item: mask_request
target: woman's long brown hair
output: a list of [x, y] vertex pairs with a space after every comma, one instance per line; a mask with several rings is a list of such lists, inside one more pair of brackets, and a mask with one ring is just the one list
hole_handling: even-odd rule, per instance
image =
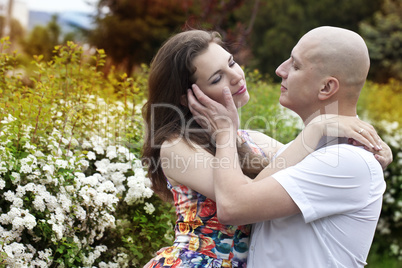
[[[215, 156], [216, 148], [214, 142], [209, 134], [203, 130], [196, 122], [187, 106], [181, 104], [182, 97], [194, 82], [194, 74], [196, 69], [193, 63], [193, 59], [207, 50], [208, 46], [212, 42], [222, 45], [220, 35], [216, 32], [210, 32], [199, 30], [189, 30], [173, 36], [161, 47], [151, 63], [148, 85], [148, 100], [142, 109], [146, 125], [146, 131], [142, 154], [142, 162], [148, 169], [148, 174], [152, 182], [152, 188], [160, 197], [166, 200], [172, 200], [172, 195], [167, 186], [167, 181], [160, 164], [160, 149], [163, 142], [172, 139], [185, 135], [189, 139], [183, 139], [191, 146], [192, 144], [202, 145], [205, 150]], [[261, 156], [252, 153], [248, 146], [238, 146], [239, 158], [242, 165], [243, 172], [250, 177], [255, 177], [263, 168], [266, 163]], [[189, 129], [197, 129], [197, 131], [189, 133]], [[261, 165], [254, 165], [260, 161]], [[255, 158], [260, 158], [258, 162]]]

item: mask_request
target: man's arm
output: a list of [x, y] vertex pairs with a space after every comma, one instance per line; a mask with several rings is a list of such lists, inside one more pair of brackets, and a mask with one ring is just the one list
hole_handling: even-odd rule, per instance
[[[282, 217], [298, 213], [299, 209], [285, 190], [271, 175], [278, 171], [298, 163], [306, 156], [313, 151], [323, 135], [331, 136], [350, 137], [372, 147], [377, 144], [378, 136], [372, 127], [364, 122], [352, 117], [348, 118], [345, 124], [338, 124], [339, 116], [322, 122], [312, 121], [282, 155], [274, 161], [257, 177], [255, 182], [249, 183], [246, 180], [238, 163], [236, 143], [236, 133], [238, 125], [238, 114], [229, 90], [224, 90], [224, 106], [213, 101], [194, 85], [193, 90], [195, 97], [190, 90], [188, 96], [190, 110], [196, 118], [204, 118], [199, 123], [211, 131], [216, 141], [217, 151], [215, 156], [220, 164], [213, 172], [214, 178], [214, 186], [219, 218], [223, 223], [242, 224]], [[362, 127], [367, 131], [361, 132]]]
[[[222, 164], [213, 171], [214, 177], [214, 186], [217, 205], [218, 219], [225, 224], [241, 224], [252, 223], [292, 215], [300, 212], [298, 207], [287, 192], [271, 175], [283, 169], [294, 165], [300, 161], [313, 151], [322, 135], [319, 130], [317, 125], [312, 125], [307, 127], [283, 153], [272, 161], [256, 178], [252, 183], [248, 183], [245, 179], [240, 166], [233, 163], [238, 163], [237, 157], [237, 150], [235, 140], [226, 132], [219, 133], [216, 138], [217, 150], [215, 157], [222, 163], [229, 163], [226, 167]], [[303, 144], [303, 136], [305, 134], [312, 138], [310, 144]]]

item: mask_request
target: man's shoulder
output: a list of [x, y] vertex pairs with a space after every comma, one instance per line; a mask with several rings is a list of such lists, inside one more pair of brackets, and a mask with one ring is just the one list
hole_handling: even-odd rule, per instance
[[375, 158], [373, 153], [365, 149], [361, 146], [356, 146], [348, 144], [336, 144], [321, 148], [310, 155], [314, 159], [318, 160], [332, 166], [344, 167], [349, 172], [362, 172], [364, 169], [369, 171], [371, 173], [374, 171], [382, 174], [382, 168], [379, 162]]

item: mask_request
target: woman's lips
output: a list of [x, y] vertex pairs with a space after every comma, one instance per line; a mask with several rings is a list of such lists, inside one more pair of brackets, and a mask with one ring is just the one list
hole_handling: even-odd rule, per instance
[[237, 92], [232, 95], [233, 96], [242, 94], [247, 91], [247, 89], [245, 85], [243, 85]]

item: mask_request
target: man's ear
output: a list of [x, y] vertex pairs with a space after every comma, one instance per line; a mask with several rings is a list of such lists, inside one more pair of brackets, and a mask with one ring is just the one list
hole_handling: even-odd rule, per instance
[[330, 77], [326, 79], [325, 82], [319, 92], [318, 97], [320, 100], [324, 100], [328, 99], [338, 92], [339, 88], [339, 82], [337, 78], [333, 77]]
[[181, 96], [180, 101], [180, 102], [183, 106], [188, 107], [188, 104], [187, 95], [185, 94]]

